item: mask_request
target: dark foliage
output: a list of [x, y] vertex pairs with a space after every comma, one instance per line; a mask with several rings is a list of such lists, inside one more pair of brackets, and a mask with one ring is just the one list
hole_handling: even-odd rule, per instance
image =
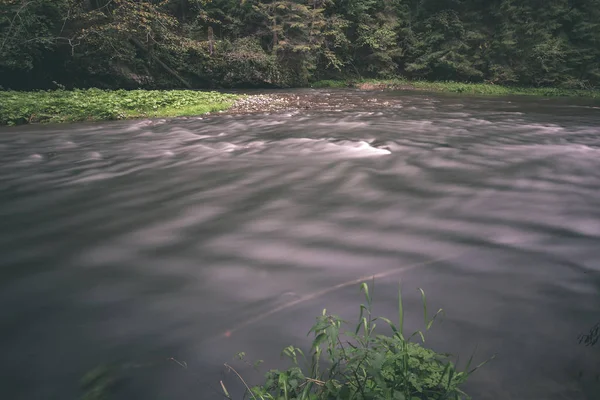
[[349, 78], [387, 78], [402, 76], [413, 79], [446, 80], [542, 87], [546, 86], [586, 89], [600, 84], [600, 0], [381, 0], [0, 0], [0, 86], [16, 89], [48, 89], [63, 85], [67, 87], [136, 88], [192, 88], [279, 86], [303, 86], [315, 80]]

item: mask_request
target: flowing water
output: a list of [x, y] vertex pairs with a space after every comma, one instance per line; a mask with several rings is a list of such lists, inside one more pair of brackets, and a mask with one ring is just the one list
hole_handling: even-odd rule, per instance
[[[398, 280], [402, 280], [409, 330], [423, 327], [418, 286], [427, 292], [430, 309], [444, 308], [446, 316], [431, 330], [427, 344], [437, 350], [461, 355], [464, 362], [477, 347], [477, 362], [497, 353], [497, 358], [474, 375], [466, 388], [476, 399], [598, 399], [600, 348], [578, 345], [578, 337], [600, 320], [600, 109], [597, 104], [530, 98], [479, 98], [411, 93], [320, 92], [307, 90], [294, 93], [323, 103], [319, 109], [261, 114], [183, 119], [4, 128], [0, 133], [0, 355], [0, 389], [5, 399], [75, 399], [81, 397], [80, 378], [99, 365], [111, 365], [120, 381], [109, 393], [115, 399], [220, 399], [221, 378], [238, 394], [241, 387], [222, 365], [242, 350], [250, 360], [264, 359], [266, 367], [282, 367], [279, 351], [288, 344], [308, 346], [307, 331], [323, 308], [352, 320], [357, 316], [361, 297], [357, 284], [340, 285], [366, 275], [384, 274], [375, 281], [375, 313], [394, 318]], [[236, 363], [249, 382], [258, 382], [261, 376]]]

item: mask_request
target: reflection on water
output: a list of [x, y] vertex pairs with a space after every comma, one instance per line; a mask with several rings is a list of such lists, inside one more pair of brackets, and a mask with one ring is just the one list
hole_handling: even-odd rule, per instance
[[[0, 131], [0, 249], [2, 268], [0, 299], [3, 392], [12, 399], [77, 398], [81, 375], [100, 364], [127, 365], [125, 381], [115, 390], [114, 398], [218, 398], [224, 363], [241, 350], [271, 366], [280, 365], [279, 349], [287, 344], [307, 344], [306, 332], [322, 308], [353, 319], [360, 301], [357, 284], [326, 290], [366, 275], [385, 274], [376, 283], [375, 312], [395, 316], [397, 281], [402, 278], [411, 329], [420, 323], [417, 287], [424, 287], [433, 308], [444, 307], [447, 316], [430, 334], [429, 346], [468, 357], [476, 346], [480, 361], [497, 352], [497, 360], [476, 374], [467, 389], [477, 399], [593, 399], [599, 388], [592, 375], [598, 373], [599, 349], [579, 345], [576, 338], [600, 320], [600, 112], [590, 104], [569, 105], [558, 100], [470, 98], [420, 94], [298, 91], [299, 96], [328, 97], [326, 109], [258, 115], [13, 128]], [[187, 370], [167, 360], [171, 357], [188, 362]], [[419, 265], [392, 275], [387, 272]]]

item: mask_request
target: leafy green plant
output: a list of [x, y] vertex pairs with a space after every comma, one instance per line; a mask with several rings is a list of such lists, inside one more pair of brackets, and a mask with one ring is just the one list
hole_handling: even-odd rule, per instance
[[[398, 319], [395, 323], [385, 317], [374, 317], [372, 313], [372, 298], [367, 284], [363, 283], [361, 287], [367, 304], [361, 304], [358, 322], [352, 331], [341, 331], [347, 323], [337, 316], [328, 314], [325, 309], [310, 331], [314, 336], [309, 357], [299, 348], [292, 346], [285, 348], [282, 354], [291, 360], [292, 366], [285, 370], [272, 370], [267, 373], [264, 384], [250, 388], [238, 374], [254, 400], [323, 400], [327, 399], [352, 400], [416, 400], [469, 399], [468, 395], [462, 391], [461, 387], [473, 372], [483, 366], [487, 361], [471, 369], [472, 356], [464, 370], [459, 371], [448, 355], [438, 353], [423, 346], [425, 340], [424, 331], [417, 331], [408, 336], [404, 332], [404, 308], [400, 289], [398, 295]], [[438, 316], [443, 312], [440, 308], [431, 318], [428, 314], [425, 293], [419, 288], [422, 297], [425, 327], [425, 331], [429, 330]], [[376, 334], [377, 322], [382, 323], [391, 329], [392, 335]], [[222, 383], [224, 393], [229, 397], [229, 393]]]
[[132, 118], [157, 117], [168, 117], [192, 115], [197, 115], [228, 109], [240, 96], [231, 94], [185, 90], [162, 91], [156, 90], [134, 90], [130, 91], [120, 90], [112, 91], [96, 89], [66, 91], [64, 90], [26, 92], [6, 91], [0, 92], [0, 125], [15, 125], [36, 122], [63, 122], [113, 120]]

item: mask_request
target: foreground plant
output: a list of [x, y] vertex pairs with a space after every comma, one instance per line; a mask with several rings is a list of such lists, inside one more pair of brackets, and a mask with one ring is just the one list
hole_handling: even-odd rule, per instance
[[[352, 400], [416, 400], [469, 399], [468, 395], [460, 389], [472, 373], [484, 365], [487, 361], [471, 369], [472, 356], [464, 371], [459, 371], [448, 355], [438, 353], [421, 345], [425, 343], [423, 331], [417, 331], [408, 336], [404, 336], [404, 311], [400, 289], [398, 296], [398, 323], [383, 317], [374, 318], [372, 314], [372, 300], [367, 283], [360, 286], [366, 298], [366, 305], [361, 303], [358, 323], [352, 331], [341, 331], [346, 322], [334, 315], [329, 315], [325, 309], [309, 332], [314, 334], [309, 360], [301, 349], [291, 346], [284, 349], [282, 353], [292, 361], [292, 366], [285, 370], [272, 370], [267, 373], [264, 384], [250, 388], [239, 375], [254, 400], [323, 400], [327, 399]], [[423, 290], [419, 289], [422, 297], [426, 332], [431, 328], [436, 318], [442, 313], [441, 309], [429, 319], [427, 311], [426, 298]], [[390, 327], [393, 333], [389, 336], [375, 333], [378, 320]], [[224, 385], [225, 396], [230, 397]], [[419, 338], [421, 343], [411, 340]]]

